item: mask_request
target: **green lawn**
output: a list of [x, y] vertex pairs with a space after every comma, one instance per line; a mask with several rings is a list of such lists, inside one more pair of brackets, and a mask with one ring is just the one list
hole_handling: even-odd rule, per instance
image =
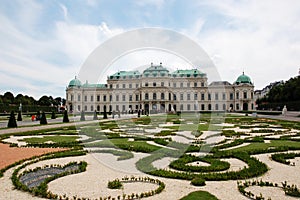
[[235, 152], [240, 151], [244, 151], [261, 150], [270, 148], [283, 147], [288, 147], [299, 148], [300, 150], [300, 142], [295, 141], [281, 140], [271, 140], [271, 143], [252, 143], [249, 145], [242, 147], [231, 150]]
[[197, 192], [193, 192], [182, 198], [180, 199], [183, 200], [219, 200], [216, 197], [208, 192], [204, 191], [195, 191]]
[[74, 142], [80, 137], [76, 136], [64, 136], [57, 135], [53, 136], [45, 136], [41, 138], [26, 138], [21, 141], [24, 141], [28, 143], [34, 144], [39, 143], [43, 143], [49, 141], [56, 143], [65, 143]]

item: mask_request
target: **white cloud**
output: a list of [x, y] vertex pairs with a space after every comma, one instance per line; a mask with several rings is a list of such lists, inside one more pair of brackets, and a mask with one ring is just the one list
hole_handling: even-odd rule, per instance
[[62, 10], [64, 17], [65, 20], [67, 20], [68, 16], [68, 10], [66, 6], [62, 4], [59, 4], [59, 5]]
[[[300, 18], [300, 1], [243, 1], [239, 2], [233, 1], [209, 1], [203, 3], [207, 6], [209, 6], [219, 14], [225, 16], [227, 24], [221, 24], [212, 29], [200, 32], [196, 29], [192, 28], [182, 31], [194, 37], [212, 59], [217, 67], [222, 78], [231, 82], [244, 70], [253, 80], [257, 89], [264, 87], [270, 82], [283, 79], [286, 80], [296, 75], [299, 65], [299, 57], [295, 56], [300, 54], [300, 23], [298, 19]], [[193, 27], [197, 27], [199, 20], [193, 23]]]

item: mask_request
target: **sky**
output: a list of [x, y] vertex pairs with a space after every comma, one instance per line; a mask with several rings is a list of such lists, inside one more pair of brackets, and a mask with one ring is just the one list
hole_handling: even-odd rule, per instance
[[[240, 0], [226, 0], [222, 1], [208, 0], [131, 0], [14, 0], [2, 0], [0, 6], [0, 94], [10, 91], [16, 95], [20, 93], [32, 96], [38, 99], [43, 95], [65, 97], [65, 90], [70, 80], [78, 74], [83, 64], [90, 54], [101, 44], [119, 34], [140, 28], [154, 27], [171, 30], [183, 34], [196, 42], [208, 55], [212, 59], [221, 79], [233, 83], [242, 72], [251, 77], [256, 89], [261, 89], [271, 82], [288, 79], [297, 75], [300, 68], [300, 1], [296, 0]], [[145, 51], [130, 54], [117, 60], [104, 77], [116, 70], [124, 70], [135, 69], [143, 65], [162, 62], [164, 66], [179, 69], [190, 68], [187, 64], [180, 59], [166, 53]], [[209, 82], [214, 81], [207, 73]], [[105, 83], [105, 77], [100, 82]]]

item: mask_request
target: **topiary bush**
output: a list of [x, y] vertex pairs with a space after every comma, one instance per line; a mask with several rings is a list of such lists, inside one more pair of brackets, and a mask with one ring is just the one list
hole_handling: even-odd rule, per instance
[[68, 123], [69, 121], [67, 110], [64, 111], [63, 121], [64, 123]]
[[40, 124], [43, 125], [47, 124], [47, 121], [46, 117], [45, 112], [42, 112], [42, 115], [40, 119]]
[[192, 179], [191, 184], [195, 186], [205, 186], [206, 184], [205, 183], [205, 179], [198, 177], [194, 177], [196, 178]]
[[120, 189], [124, 186], [123, 185], [119, 179], [114, 179], [116, 180], [110, 181], [108, 183], [108, 188], [111, 189]]
[[17, 121], [22, 121], [22, 114], [20, 110], [18, 113]]
[[54, 111], [52, 111], [51, 118], [52, 119], [56, 119], [56, 115]]
[[8, 123], [7, 127], [10, 128], [16, 128], [17, 126], [16, 120], [15, 117], [14, 111], [11, 111], [11, 112]]

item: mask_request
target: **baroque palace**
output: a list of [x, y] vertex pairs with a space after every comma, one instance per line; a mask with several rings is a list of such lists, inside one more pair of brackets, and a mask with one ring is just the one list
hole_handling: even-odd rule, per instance
[[152, 64], [141, 73], [138, 71], [119, 71], [112, 75], [108, 76], [106, 84], [97, 84], [85, 82], [83, 85], [77, 77], [70, 81], [66, 89], [66, 103], [68, 111], [77, 113], [83, 111], [88, 112], [99, 111], [97, 112], [110, 111], [117, 111], [124, 112], [141, 110], [152, 113], [160, 112], [189, 111], [229, 111], [254, 110], [254, 86], [249, 77], [244, 74], [240, 75], [233, 84], [226, 81], [215, 81], [208, 84], [206, 74], [201, 72], [197, 69], [178, 70], [171, 72], [161, 65], [154, 65]]

